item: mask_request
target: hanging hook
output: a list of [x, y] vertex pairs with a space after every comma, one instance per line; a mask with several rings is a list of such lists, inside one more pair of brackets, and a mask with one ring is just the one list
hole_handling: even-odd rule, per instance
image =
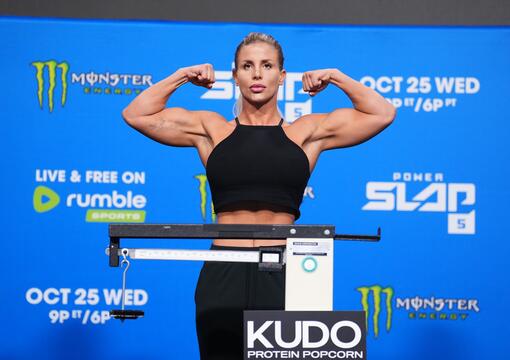
[[130, 249], [124, 248], [120, 251], [123, 258], [119, 266], [122, 267], [125, 265], [122, 278], [122, 290], [121, 294], [122, 304], [122, 310], [111, 310], [110, 315], [117, 319], [119, 319], [123, 322], [126, 319], [136, 319], [144, 316], [144, 312], [140, 310], [125, 310], [126, 283], [127, 272], [130, 266], [130, 261], [128, 260], [129, 250]]
[[120, 265], [122, 268], [124, 264], [126, 266], [123, 272], [122, 281], [122, 294], [121, 292], [122, 306], [121, 308], [124, 312], [125, 306], [125, 299], [126, 279], [126, 275], [128, 270], [130, 266], [130, 262], [127, 258], [129, 251], [129, 250], [125, 248], [121, 251], [123, 258]]

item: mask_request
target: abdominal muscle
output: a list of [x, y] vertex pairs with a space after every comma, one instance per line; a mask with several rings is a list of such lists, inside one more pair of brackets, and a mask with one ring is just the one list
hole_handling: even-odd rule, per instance
[[[294, 215], [289, 213], [275, 211], [267, 209], [250, 209], [246, 208], [241, 210], [223, 211], [217, 214], [217, 224], [267, 224], [272, 225], [277, 224], [290, 225], [294, 223]], [[283, 239], [233, 239], [216, 239], [213, 241], [214, 245], [223, 246], [250, 247], [285, 245], [287, 240]]]

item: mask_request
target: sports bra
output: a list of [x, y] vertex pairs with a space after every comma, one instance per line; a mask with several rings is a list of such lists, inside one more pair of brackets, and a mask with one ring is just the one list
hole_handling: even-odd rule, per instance
[[236, 126], [232, 133], [215, 146], [207, 160], [206, 173], [210, 188], [214, 209], [216, 213], [240, 208], [245, 202], [256, 202], [260, 207], [275, 208], [295, 215], [295, 221], [300, 217], [300, 207], [303, 197], [304, 191], [310, 176], [310, 167], [308, 158], [302, 148], [287, 137], [282, 127], [283, 118], [277, 126], [251, 125], [242, 125], [236, 116]]

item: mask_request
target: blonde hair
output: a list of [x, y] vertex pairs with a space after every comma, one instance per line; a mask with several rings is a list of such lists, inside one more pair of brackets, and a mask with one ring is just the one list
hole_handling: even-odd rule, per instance
[[254, 43], [259, 42], [265, 43], [271, 45], [276, 49], [278, 54], [279, 68], [281, 71], [283, 68], [284, 60], [283, 51], [281, 46], [275, 38], [268, 34], [257, 32], [251, 32], [243, 39], [236, 49], [234, 62], [235, 64], [235, 69], [237, 69], [237, 65], [239, 53], [242, 48], [243, 47]]

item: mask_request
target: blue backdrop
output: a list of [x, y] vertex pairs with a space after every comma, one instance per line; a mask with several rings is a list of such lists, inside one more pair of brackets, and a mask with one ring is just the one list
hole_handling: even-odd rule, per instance
[[[399, 109], [394, 124], [366, 144], [322, 153], [305, 193], [300, 224], [333, 224], [343, 233], [373, 233], [381, 225], [384, 239], [379, 244], [336, 243], [334, 309], [368, 311], [368, 352], [370, 359], [506, 359], [510, 292], [507, 284], [509, 243], [505, 237], [505, 202], [509, 200], [507, 139], [510, 127], [507, 96], [510, 92], [510, 28], [302, 26], [57, 20], [0, 18], [0, 50], [2, 135], [1, 152], [3, 213], [1, 218], [3, 255], [0, 264], [3, 315], [0, 330], [0, 359], [148, 359], [199, 358], [194, 328], [194, 288], [201, 264], [186, 262], [134, 262], [128, 276], [131, 308], [145, 309], [146, 318], [122, 324], [108, 318], [107, 311], [118, 306], [121, 270], [107, 267], [107, 222], [200, 223], [214, 221], [204, 169], [194, 149], [166, 147], [142, 136], [124, 123], [119, 113], [138, 93], [181, 67], [209, 62], [215, 67], [217, 81], [212, 90], [186, 85], [173, 95], [168, 105], [216, 111], [231, 119], [236, 93], [230, 72], [235, 47], [250, 30], [274, 34], [284, 48], [288, 78], [281, 90], [280, 106], [288, 122], [308, 112], [325, 112], [352, 105], [346, 95], [332, 85], [312, 99], [300, 91], [303, 71], [334, 67], [380, 92]], [[164, 246], [208, 248], [210, 241], [165, 241]], [[145, 247], [163, 244], [146, 241]]]

